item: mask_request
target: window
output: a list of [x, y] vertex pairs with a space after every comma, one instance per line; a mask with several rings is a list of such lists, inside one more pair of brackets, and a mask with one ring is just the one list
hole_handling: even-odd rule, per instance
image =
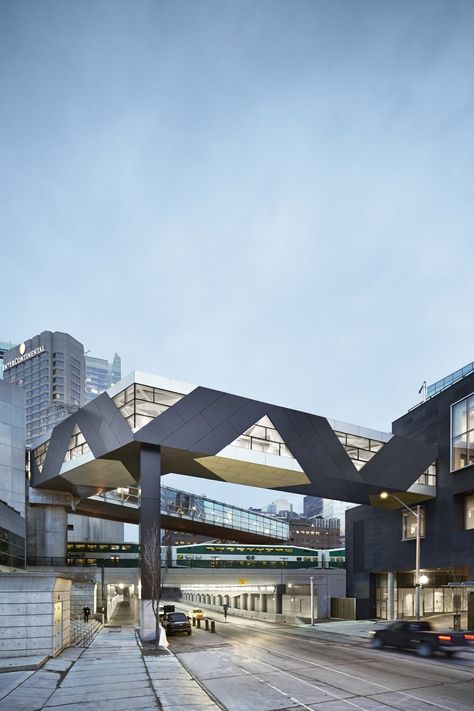
[[[402, 540], [416, 540], [418, 520], [415, 511], [411, 512], [404, 510], [402, 513]], [[420, 537], [425, 538], [425, 513], [424, 508], [420, 508]]]
[[466, 496], [465, 505], [465, 529], [470, 530], [474, 529], [474, 494], [469, 494], [471, 495]]
[[474, 463], [474, 395], [471, 395], [452, 406], [451, 423], [451, 471], [456, 470]]

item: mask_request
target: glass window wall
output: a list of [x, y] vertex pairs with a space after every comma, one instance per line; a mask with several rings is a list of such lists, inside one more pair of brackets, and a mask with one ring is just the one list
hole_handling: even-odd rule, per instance
[[127, 420], [134, 432], [147, 424], [167, 410], [172, 405], [181, 400], [184, 395], [137, 383], [129, 387], [125, 390], [119, 393], [113, 398], [114, 402], [119, 409], [123, 417]]
[[451, 429], [451, 470], [454, 471], [474, 463], [474, 396], [473, 394], [452, 406]]
[[420, 509], [420, 523], [415, 512], [404, 510], [402, 512], [402, 540], [411, 540], [416, 539], [418, 522], [420, 526], [420, 537], [425, 538], [425, 511], [422, 506]]

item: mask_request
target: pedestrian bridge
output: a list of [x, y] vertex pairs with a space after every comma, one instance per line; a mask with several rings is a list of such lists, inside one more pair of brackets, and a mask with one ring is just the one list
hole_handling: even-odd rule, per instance
[[[289, 540], [289, 526], [287, 522], [201, 496], [162, 486], [161, 491], [161, 524], [162, 528], [180, 532], [190, 532], [217, 538], [235, 539], [244, 542], [275, 542]], [[115, 490], [98, 494], [84, 500], [76, 507], [76, 512], [129, 523], [139, 523], [140, 487], [122, 487]]]

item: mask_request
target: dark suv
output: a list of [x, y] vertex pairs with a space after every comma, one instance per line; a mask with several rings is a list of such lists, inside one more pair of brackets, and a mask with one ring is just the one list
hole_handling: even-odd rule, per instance
[[167, 635], [175, 634], [179, 632], [185, 632], [189, 635], [191, 635], [191, 624], [189, 619], [184, 613], [178, 612], [170, 612], [165, 615], [163, 621], [163, 626], [166, 631]]

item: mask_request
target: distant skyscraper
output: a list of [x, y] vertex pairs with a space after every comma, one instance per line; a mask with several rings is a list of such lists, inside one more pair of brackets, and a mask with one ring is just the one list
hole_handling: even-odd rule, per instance
[[305, 518], [313, 518], [316, 516], [321, 516], [327, 519], [340, 519], [340, 533], [343, 540], [345, 533], [345, 511], [357, 505], [344, 502], [331, 500], [318, 497], [305, 496], [303, 504], [304, 508], [304, 514]]
[[26, 439], [27, 443], [49, 432], [55, 425], [84, 404], [85, 393], [84, 349], [81, 343], [67, 333], [45, 331], [4, 352], [3, 379], [21, 386], [26, 391]]
[[110, 364], [108, 360], [87, 355], [85, 357], [85, 402], [88, 402], [117, 382], [121, 379], [121, 359], [119, 355], [115, 353], [113, 360]]
[[282, 511], [293, 511], [293, 505], [286, 499], [278, 499], [267, 506], [267, 513], [276, 514]]
[[319, 497], [309, 496], [305, 496], [303, 502], [303, 513], [305, 518], [308, 518], [316, 516], [322, 515], [323, 507], [323, 499]]
[[344, 542], [345, 536], [345, 511], [358, 505], [346, 502], [323, 499], [323, 503], [322, 514], [324, 518], [335, 518], [340, 520], [340, 527], [341, 537]]

